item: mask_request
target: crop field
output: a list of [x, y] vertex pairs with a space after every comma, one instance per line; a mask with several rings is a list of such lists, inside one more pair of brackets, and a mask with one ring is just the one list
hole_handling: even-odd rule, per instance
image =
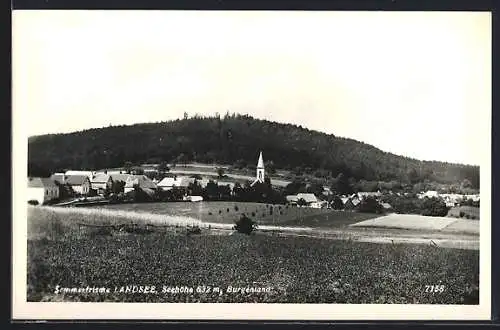
[[248, 216], [259, 224], [274, 225], [282, 225], [312, 227], [329, 228], [334, 228], [343, 227], [347, 225], [375, 217], [377, 215], [332, 210], [269, 204], [238, 202], [168, 202], [166, 203], [145, 203], [123, 204], [112, 204], [100, 206], [98, 208], [146, 212], [156, 214], [191, 217], [205, 222], [220, 223], [232, 223], [243, 214]]
[[457, 207], [454, 207], [450, 209], [447, 216], [450, 217], [457, 217], [475, 219], [479, 220], [480, 216], [480, 209], [479, 207], [467, 206], [461, 206]]
[[[428, 246], [405, 244], [375, 244], [302, 237], [288, 237], [256, 233], [252, 235], [216, 235], [205, 229], [199, 234], [187, 236], [185, 230], [174, 228], [157, 228], [146, 230], [118, 230], [107, 227], [88, 227], [78, 230], [75, 220], [62, 213], [48, 212], [42, 207], [30, 207], [28, 215], [28, 265], [27, 297], [29, 301], [186, 302], [251, 302], [274, 303], [404, 303], [427, 304], [478, 304], [479, 252], [471, 250], [445, 249]], [[64, 293], [65, 288], [83, 288], [88, 287], [106, 288], [108, 292]], [[90, 224], [105, 223], [97, 218], [83, 218], [78, 221]], [[426, 292], [430, 285], [442, 287], [442, 292]], [[149, 292], [132, 292], [140, 286], [149, 286]], [[176, 292], [176, 288], [191, 288], [193, 292]], [[241, 290], [227, 292], [229, 287], [245, 289]]]

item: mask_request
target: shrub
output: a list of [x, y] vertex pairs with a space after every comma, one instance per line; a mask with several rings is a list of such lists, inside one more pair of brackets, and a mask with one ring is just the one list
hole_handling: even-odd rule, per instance
[[234, 209], [237, 213], [239, 209], [237, 205], [235, 205], [234, 208]]
[[251, 213], [252, 217], [255, 217], [256, 213], [255, 215], [255, 212], [253, 212]]
[[223, 211], [219, 210], [219, 214], [223, 213], [221, 212]]
[[242, 233], [249, 235], [257, 228], [257, 226], [253, 220], [248, 217], [244, 215], [242, 215], [239, 220], [235, 221], [235, 226], [233, 227], [237, 232]]
[[37, 205], [40, 203], [36, 200], [30, 200], [29, 199], [28, 204], [33, 205]]
[[200, 230], [199, 226], [195, 226], [193, 227], [188, 227], [187, 230], [186, 234], [189, 236], [189, 235], [196, 234], [201, 234], [201, 228]]
[[208, 215], [212, 215], [212, 212], [208, 212]]
[[230, 210], [229, 208], [226, 209], [228, 213]]
[[359, 212], [368, 213], [376, 213], [378, 214], [383, 212], [383, 208], [381, 204], [374, 198], [370, 197], [368, 197], [362, 201], [358, 206], [358, 210]]
[[460, 210], [459, 217], [462, 218], [465, 216], [465, 212], [461, 211]]

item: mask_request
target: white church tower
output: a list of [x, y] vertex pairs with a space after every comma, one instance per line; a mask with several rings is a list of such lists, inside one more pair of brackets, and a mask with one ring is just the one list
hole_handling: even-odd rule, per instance
[[253, 185], [258, 182], [261, 183], [263, 183], [265, 179], [265, 172], [264, 163], [263, 159], [262, 152], [260, 152], [258, 161], [257, 165], [256, 174], [256, 180], [251, 184]]

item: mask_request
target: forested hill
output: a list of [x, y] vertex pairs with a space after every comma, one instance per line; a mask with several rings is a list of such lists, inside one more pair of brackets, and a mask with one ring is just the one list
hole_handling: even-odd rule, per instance
[[288, 169], [298, 173], [314, 173], [319, 171], [328, 177], [335, 177], [340, 173], [358, 179], [388, 181], [394, 180], [413, 183], [426, 180], [444, 183], [457, 183], [467, 179], [475, 189], [479, 186], [479, 167], [430, 161], [421, 161], [384, 152], [370, 145], [357, 141], [306, 129], [299, 126], [260, 120], [244, 115], [227, 115], [222, 118], [218, 117], [197, 117], [158, 123], [137, 124], [130, 126], [113, 126], [65, 134], [54, 134], [31, 137], [29, 141], [29, 169], [32, 173], [45, 170], [55, 171], [67, 168], [96, 169], [121, 166], [128, 161], [135, 163], [179, 162], [190, 161], [209, 163], [237, 164], [239, 166], [255, 166], [258, 153], [262, 149], [265, 161], [272, 161], [276, 169]]

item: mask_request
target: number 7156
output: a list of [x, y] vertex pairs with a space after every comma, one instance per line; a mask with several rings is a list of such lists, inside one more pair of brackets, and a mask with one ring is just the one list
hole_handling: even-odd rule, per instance
[[434, 293], [440, 293], [444, 292], [445, 288], [445, 286], [443, 285], [425, 285], [425, 292]]

